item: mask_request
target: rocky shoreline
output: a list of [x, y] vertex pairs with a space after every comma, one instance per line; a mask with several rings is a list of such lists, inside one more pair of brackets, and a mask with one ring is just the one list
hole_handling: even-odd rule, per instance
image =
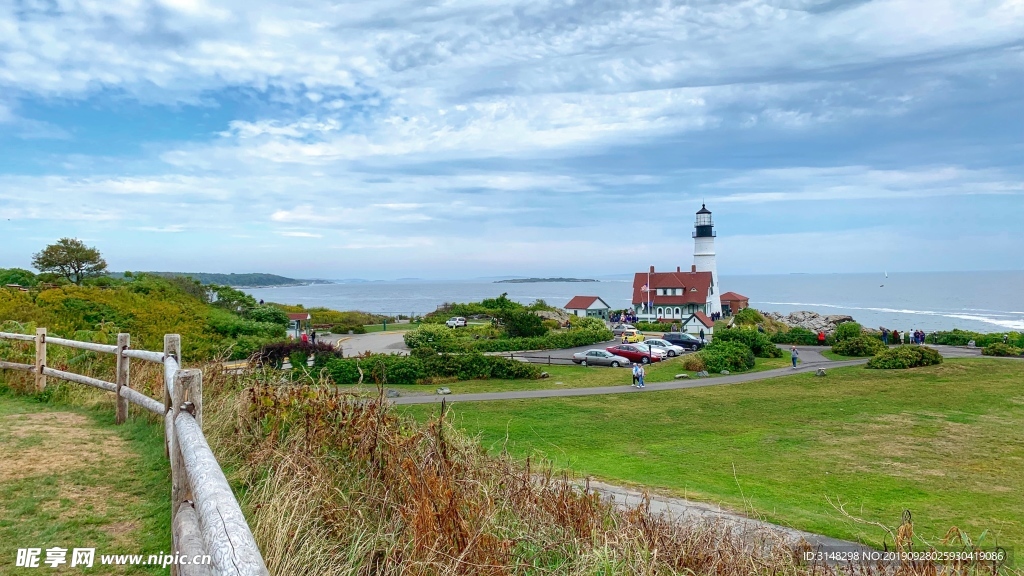
[[834, 332], [837, 326], [843, 323], [855, 321], [850, 315], [824, 315], [811, 311], [796, 311], [786, 315], [776, 312], [761, 312], [765, 317], [785, 325], [790, 328], [800, 327], [815, 332], [824, 332], [829, 335]]

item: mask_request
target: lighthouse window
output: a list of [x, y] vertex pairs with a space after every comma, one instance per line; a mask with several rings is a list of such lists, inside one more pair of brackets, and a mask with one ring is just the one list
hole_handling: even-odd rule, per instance
[[674, 311], [674, 318], [680, 318], [681, 316], [681, 309], [678, 307], [676, 307]]
[[657, 314], [659, 318], [664, 316], [664, 309], [661, 307], [660, 306], [657, 310]]

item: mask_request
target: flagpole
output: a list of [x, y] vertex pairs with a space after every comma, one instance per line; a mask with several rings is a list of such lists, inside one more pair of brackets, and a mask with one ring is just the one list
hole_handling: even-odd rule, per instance
[[650, 271], [648, 272], [647, 295], [647, 312], [650, 317], [651, 311], [651, 307], [650, 296], [651, 286]]

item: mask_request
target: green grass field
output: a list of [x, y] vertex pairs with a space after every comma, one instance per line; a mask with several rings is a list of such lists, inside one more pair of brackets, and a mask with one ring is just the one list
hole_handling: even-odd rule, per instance
[[[646, 486], [656, 491], [716, 503], [779, 523], [819, 533], [880, 545], [884, 531], [846, 518], [828, 502], [842, 503], [851, 515], [890, 526], [898, 525], [904, 508], [912, 511], [917, 535], [936, 542], [954, 525], [976, 538], [987, 531], [987, 544], [1024, 545], [1024, 386], [1024, 364], [1010, 360], [955, 359], [938, 366], [902, 371], [869, 370], [859, 367], [832, 369], [825, 378], [804, 374], [728, 386], [636, 394], [536, 400], [453, 404], [451, 416], [459, 427], [480, 437], [486, 448], [550, 459], [555, 465], [617, 483]], [[402, 407], [419, 418], [436, 415], [437, 406]]]
[[100, 554], [156, 554], [170, 551], [170, 491], [169, 468], [163, 453], [163, 427], [140, 419], [118, 426], [113, 425], [113, 399], [94, 409], [50, 405], [0, 391], [0, 522], [0, 575], [22, 573], [27, 569], [14, 567], [17, 548], [43, 548], [40, 569], [47, 571], [45, 548], [59, 547], [69, 549], [66, 560], [70, 561], [72, 547], [96, 548], [93, 573], [168, 574], [158, 566], [111, 567], [99, 565]]

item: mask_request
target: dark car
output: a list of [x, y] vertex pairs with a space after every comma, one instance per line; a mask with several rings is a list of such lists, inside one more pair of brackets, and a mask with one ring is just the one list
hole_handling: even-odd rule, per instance
[[684, 333], [665, 333], [662, 338], [664, 340], [674, 345], [680, 346], [688, 350], [696, 351], [704, 347], [705, 343], [703, 342], [697, 337]]
[[628, 344], [628, 343], [606, 348], [607, 351], [615, 355], [624, 357], [631, 362], [647, 364], [660, 361], [664, 359], [664, 353], [655, 349], [653, 352], [652, 349], [642, 344]]

